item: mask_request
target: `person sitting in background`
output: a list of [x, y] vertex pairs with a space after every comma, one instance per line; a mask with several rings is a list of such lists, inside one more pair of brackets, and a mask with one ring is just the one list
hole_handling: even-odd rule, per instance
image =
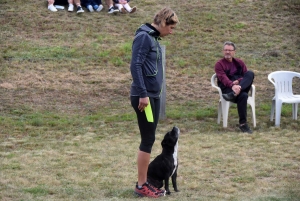
[[109, 8], [108, 11], [109, 14], [114, 13], [120, 12], [119, 11], [119, 9], [113, 5], [113, 0], [105, 0], [108, 7]]
[[[102, 1], [100, 0], [82, 0], [82, 4], [91, 12], [95, 11], [100, 12], [103, 8]], [[108, 13], [111, 14], [111, 13], [115, 13], [119, 12], [119, 9], [113, 5], [113, 0], [105, 0], [106, 3], [109, 9], [108, 8]]]
[[76, 5], [77, 9], [77, 13], [83, 13], [84, 11], [81, 6], [80, 0], [48, 0], [48, 9], [53, 12], [56, 12], [57, 10], [57, 9], [54, 5], [54, 4], [57, 5], [68, 5], [68, 10], [69, 12], [73, 12], [74, 10], [74, 4]]
[[95, 11], [100, 12], [103, 8], [102, 1], [100, 0], [81, 0], [82, 5], [87, 8], [90, 12], [94, 12]]
[[115, 4], [116, 7], [119, 7], [117, 8], [121, 11], [119, 12], [126, 13], [126, 11], [130, 13], [134, 13], [136, 11], [136, 7], [131, 8], [129, 4], [129, 1], [131, 0], [113, 0]]
[[247, 108], [248, 92], [249, 92], [254, 79], [254, 73], [248, 70], [244, 62], [240, 59], [234, 57], [236, 49], [235, 43], [228, 41], [223, 44], [223, 52], [224, 58], [220, 59], [215, 65], [215, 70], [218, 80], [218, 85], [221, 89], [223, 98], [227, 101], [231, 101], [232, 102], [237, 103], [237, 108], [239, 116], [239, 127], [243, 133], [244, 132], [251, 134], [252, 130], [248, 127], [247, 122]]

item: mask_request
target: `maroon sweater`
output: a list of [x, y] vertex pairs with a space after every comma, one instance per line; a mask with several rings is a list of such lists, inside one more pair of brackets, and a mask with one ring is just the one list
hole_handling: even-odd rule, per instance
[[233, 85], [233, 81], [237, 80], [241, 81], [242, 80], [245, 73], [246, 71], [247, 73], [247, 68], [245, 64], [242, 60], [235, 58], [233, 58], [232, 62], [227, 61], [225, 58], [218, 60], [217, 63], [215, 65], [215, 70], [218, 80], [218, 84], [221, 89], [227, 87], [231, 88]]

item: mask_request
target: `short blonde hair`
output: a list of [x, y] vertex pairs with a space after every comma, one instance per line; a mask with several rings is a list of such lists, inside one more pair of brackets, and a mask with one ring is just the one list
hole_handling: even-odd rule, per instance
[[157, 13], [154, 18], [153, 23], [157, 25], [162, 25], [164, 27], [168, 25], [173, 25], [179, 22], [178, 18], [175, 12], [170, 8], [166, 8], [168, 7], [164, 8]]

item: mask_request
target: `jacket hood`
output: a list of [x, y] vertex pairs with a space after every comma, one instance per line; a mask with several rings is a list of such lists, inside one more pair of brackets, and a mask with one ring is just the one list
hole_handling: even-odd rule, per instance
[[142, 24], [137, 30], [135, 33], [135, 36], [141, 32], [145, 32], [154, 37], [160, 39], [160, 32], [154, 27], [150, 24], [146, 23], [147, 24]]

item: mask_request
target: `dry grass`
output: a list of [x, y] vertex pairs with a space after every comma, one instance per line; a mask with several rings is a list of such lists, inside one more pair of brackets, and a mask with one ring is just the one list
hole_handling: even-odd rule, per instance
[[[126, 132], [115, 133], [114, 129], [110, 129], [106, 126], [91, 132], [87, 132], [77, 136], [67, 135], [59, 139], [53, 137], [42, 135], [29, 139], [29, 137], [20, 139], [10, 138], [5, 141], [11, 143], [14, 147], [6, 147], [5, 152], [1, 152], [2, 162], [1, 178], [2, 200], [62, 200], [129, 200], [134, 199], [132, 191], [135, 181], [135, 155], [139, 137], [134, 133], [138, 132], [134, 125], [130, 125], [131, 132]], [[299, 184], [299, 136], [290, 131], [267, 133], [257, 133], [253, 136], [241, 135], [234, 133], [223, 134], [211, 133], [199, 133], [196, 128], [188, 132], [184, 130], [180, 138], [180, 152], [179, 156], [180, 162], [178, 181], [180, 192], [163, 199], [172, 200], [264, 200], [264, 196], [270, 200], [297, 200]], [[158, 154], [160, 149], [159, 142], [163, 136], [159, 134], [154, 149], [153, 155]], [[160, 129], [160, 134], [166, 129]], [[181, 128], [185, 125], [178, 123]], [[119, 122], [114, 125], [119, 127]]]
[[[269, 121], [270, 105], [274, 89], [267, 79], [268, 73], [277, 70], [299, 71], [300, 63], [300, 0], [279, 1], [269, 0], [264, 1], [248, 0], [214, 1], [188, 0], [184, 2], [176, 0], [162, 0], [132, 1], [131, 5], [138, 6], [138, 12], [132, 15], [109, 15], [105, 12], [77, 14], [64, 11], [53, 13], [47, 11], [45, 1], [0, 0], [0, 148], [0, 200], [136, 200], [132, 193], [136, 178], [136, 151], [139, 139], [135, 116], [128, 99], [131, 77], [129, 71], [133, 33], [141, 23], [151, 22], [154, 13], [164, 6], [169, 6], [175, 9], [181, 21], [177, 28], [175, 34], [164, 39], [161, 43], [167, 47], [167, 119], [160, 121], [152, 156], [159, 154], [162, 135], [175, 124], [181, 129], [179, 152], [180, 165], [178, 175], [178, 185], [181, 192], [162, 198], [168, 200], [276, 200], [293, 201], [299, 200], [300, 179], [299, 160], [300, 137], [298, 133], [300, 126], [299, 120], [292, 122], [290, 105], [283, 106], [281, 128], [275, 128], [274, 123]], [[237, 57], [242, 58], [255, 73], [257, 123], [254, 134], [250, 136], [239, 133], [235, 125], [239, 121], [235, 107], [230, 110], [231, 117], [227, 130], [216, 124], [217, 95], [210, 85], [214, 62], [221, 57], [221, 46], [225, 40], [232, 40], [238, 44]], [[294, 87], [296, 93], [300, 93], [300, 81], [295, 79]]]

